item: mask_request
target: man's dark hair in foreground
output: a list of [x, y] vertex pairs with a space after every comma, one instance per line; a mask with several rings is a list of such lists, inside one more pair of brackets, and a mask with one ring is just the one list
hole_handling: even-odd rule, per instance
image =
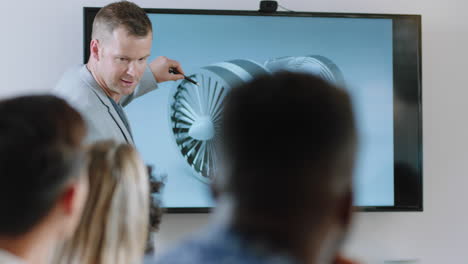
[[222, 131], [223, 174], [217, 180], [216, 188], [219, 195], [219, 205], [212, 230], [200, 238], [191, 240], [162, 259], [161, 263], [223, 263], [254, 263], [333, 263], [352, 218], [352, 175], [356, 145], [356, 131], [350, 98], [346, 92], [316, 77], [304, 74], [283, 72], [268, 76], [263, 76], [231, 91], [225, 100]]
[[56, 245], [72, 234], [80, 217], [87, 193], [88, 185], [83, 168], [85, 160], [82, 145], [86, 130], [84, 121], [78, 112], [73, 109], [63, 100], [53, 96], [24, 96], [0, 101], [0, 210], [3, 214], [0, 218], [0, 259], [7, 259], [12, 262], [20, 260], [29, 263], [47, 263], [49, 254]]

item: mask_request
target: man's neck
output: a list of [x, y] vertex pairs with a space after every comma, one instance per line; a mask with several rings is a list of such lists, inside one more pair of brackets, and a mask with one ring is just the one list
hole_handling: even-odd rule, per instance
[[55, 246], [54, 240], [50, 238], [51, 236], [45, 232], [37, 231], [33, 231], [23, 235], [16, 237], [6, 237], [0, 236], [0, 248], [19, 258], [26, 263], [31, 264], [44, 264], [49, 262], [50, 253], [56, 245]]
[[271, 217], [263, 217], [258, 215], [252, 214], [245, 215], [244, 211], [238, 211], [236, 207], [231, 214], [235, 216], [230, 220], [230, 226], [240, 234], [254, 241], [265, 244], [273, 252], [282, 252], [296, 261], [300, 263], [315, 264], [330, 264], [329, 255], [322, 256], [320, 252], [322, 248], [322, 240], [310, 233], [311, 231], [306, 228], [301, 232], [290, 223], [274, 223]]
[[121, 99], [122, 95], [119, 94], [114, 92], [106, 86], [105, 82], [99, 76], [96, 69], [96, 62], [91, 56], [86, 66], [88, 70], [91, 74], [99, 86], [108, 97], [112, 99], [116, 102], [118, 103]]

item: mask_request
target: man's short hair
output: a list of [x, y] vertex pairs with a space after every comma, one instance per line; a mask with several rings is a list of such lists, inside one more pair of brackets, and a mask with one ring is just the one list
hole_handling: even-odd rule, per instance
[[86, 132], [85, 123], [79, 113], [72, 108], [63, 100], [53, 96], [39, 95], [35, 96], [24, 96], [0, 101], [0, 210], [3, 214], [0, 218], [0, 236], [16, 236], [21, 235], [29, 231], [45, 217], [53, 207], [61, 194], [66, 183], [74, 177], [78, 177], [80, 169], [84, 160], [84, 154], [80, 147]]
[[92, 38], [95, 39], [100, 37], [102, 33], [107, 33], [111, 34], [115, 29], [122, 26], [127, 30], [129, 35], [139, 37], [145, 37], [152, 32], [152, 25], [145, 11], [137, 5], [128, 1], [122, 1], [118, 2], [112, 3], [100, 9], [95, 18], [93, 23]]
[[285, 215], [289, 209], [291, 212], [303, 212], [314, 191], [317, 202], [326, 196], [319, 193], [334, 181], [326, 170], [336, 165], [337, 156], [353, 143], [355, 138], [355, 125], [350, 98], [345, 90], [338, 88], [323, 80], [307, 74], [282, 72], [271, 75], [260, 77], [240, 87], [233, 89], [225, 99], [222, 134], [222, 148], [227, 164], [227, 176], [220, 191], [231, 193], [239, 206], [247, 210], [276, 215], [280, 209]]

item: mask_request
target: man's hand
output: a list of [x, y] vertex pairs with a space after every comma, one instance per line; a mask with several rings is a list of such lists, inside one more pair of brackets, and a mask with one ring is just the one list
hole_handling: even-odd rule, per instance
[[[172, 81], [182, 79], [184, 78], [183, 73], [184, 75], [184, 72], [181, 67], [180, 63], [176, 61], [163, 56], [161, 56], [153, 60], [149, 65], [151, 70], [157, 82], [159, 83], [167, 81]], [[172, 74], [168, 72], [170, 68], [172, 68], [183, 74]]]

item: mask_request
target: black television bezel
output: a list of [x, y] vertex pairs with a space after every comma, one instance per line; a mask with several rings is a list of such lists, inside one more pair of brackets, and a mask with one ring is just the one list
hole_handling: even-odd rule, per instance
[[[392, 19], [393, 22], [404, 21], [413, 23], [416, 27], [413, 38], [417, 41], [417, 45], [411, 51], [418, 59], [410, 61], [414, 64], [409, 66], [412, 73], [411, 77], [418, 77], [415, 79], [409, 78], [403, 71], [398, 69], [404, 64], [398, 65], [394, 62], [394, 101], [395, 99], [395, 86], [398, 82], [407, 81], [411, 81], [414, 88], [410, 92], [417, 105], [414, 120], [416, 122], [417, 128], [412, 132], [412, 136], [416, 137], [413, 150], [417, 153], [412, 160], [415, 169], [417, 185], [413, 191], [416, 193], [407, 204], [388, 206], [355, 206], [356, 211], [367, 212], [419, 212], [423, 211], [423, 174], [422, 129], [422, 52], [421, 15], [407, 14], [382, 14], [360, 13], [336, 13], [314, 12], [284, 12], [264, 13], [256, 11], [236, 10], [192, 9], [166, 9], [144, 8], [147, 13], [164, 14], [186, 14], [209, 15], [263, 16], [273, 16], [280, 17], [284, 16], [305, 17], [322, 17], [345, 18], [379, 18]], [[94, 18], [100, 8], [98, 7], [83, 7], [84, 21], [84, 27], [83, 36], [84, 52], [83, 63], [86, 63], [89, 57], [89, 44], [91, 40], [91, 31]], [[176, 208], [166, 208], [166, 212], [171, 213], [207, 213], [211, 212], [212, 207], [178, 207]], [[396, 38], [394, 38], [393, 59], [398, 58], [403, 61], [408, 54], [395, 51]], [[395, 185], [395, 200], [402, 195], [402, 188]], [[393, 34], [396, 35], [396, 27], [393, 27]], [[394, 133], [397, 129], [394, 125]], [[397, 142], [397, 137], [393, 139]], [[404, 69], [407, 71], [408, 67]]]

